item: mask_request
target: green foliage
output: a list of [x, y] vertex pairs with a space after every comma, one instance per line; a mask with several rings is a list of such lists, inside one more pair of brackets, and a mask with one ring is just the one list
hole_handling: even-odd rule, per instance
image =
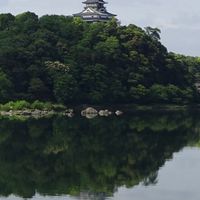
[[20, 110], [27, 109], [31, 108], [31, 104], [24, 100], [20, 100], [15, 102], [13, 101], [11, 101], [5, 104], [1, 104], [0, 107], [1, 110], [7, 110], [5, 111], [14, 110]]
[[38, 28], [38, 16], [36, 14], [29, 12], [25, 12], [27, 13], [23, 13], [16, 16], [15, 21], [16, 26], [14, 26], [18, 29], [17, 30], [23, 33], [30, 34], [34, 33]]
[[6, 29], [9, 29], [10, 25], [11, 27], [14, 22], [15, 18], [13, 15], [9, 14], [0, 14], [0, 30], [2, 31]]
[[94, 49], [99, 56], [102, 55], [102, 57], [115, 57], [113, 58], [117, 57], [115, 55], [119, 50], [119, 42], [117, 38], [113, 36], [106, 38], [106, 41], [104, 41], [97, 43]]
[[152, 39], [156, 40], [160, 40], [161, 39], [159, 34], [161, 33], [161, 30], [157, 28], [147, 27], [145, 27], [145, 30], [148, 36], [152, 37]]
[[28, 90], [28, 91], [30, 94], [33, 100], [34, 99], [38, 99], [47, 100], [46, 94], [48, 94], [48, 88], [46, 87], [44, 82], [39, 78], [34, 78], [30, 80], [30, 84]]
[[81, 75], [81, 80], [80, 84], [81, 90], [80, 92], [86, 95], [85, 98], [87, 101], [92, 103], [93, 102], [102, 103], [105, 98], [107, 94], [108, 88], [107, 89], [108, 77], [105, 65], [97, 64], [96, 65], [88, 66], [86, 66], [83, 70], [82, 77]]
[[182, 102], [186, 103], [199, 102], [199, 95], [194, 84], [200, 80], [200, 62], [199, 58], [186, 57], [167, 52], [166, 48], [159, 42], [160, 36], [160, 29], [148, 27], [144, 30], [134, 25], [122, 26], [114, 19], [106, 23], [87, 23], [78, 18], [69, 17], [54, 15], [47, 15], [40, 17], [31, 12], [27, 12], [16, 16], [9, 14], [0, 14], [0, 102], [24, 99], [28, 101], [32, 101], [36, 100], [63, 103], [91, 103], [95, 104], [106, 103], [152, 103], [159, 102], [178, 103]]
[[130, 95], [131, 97], [136, 99], [137, 100], [142, 100], [143, 98], [143, 101], [145, 97], [146, 99], [149, 92], [148, 88], [147, 90], [145, 86], [141, 85], [137, 85], [136, 87], [132, 87], [130, 90]]
[[155, 101], [160, 102], [158, 101], [164, 102], [162, 101], [167, 101], [168, 98], [166, 90], [166, 87], [161, 85], [156, 84], [154, 85], [150, 88], [150, 92], [152, 100]]
[[61, 103], [66, 104], [72, 102], [73, 102], [74, 98], [75, 100], [78, 94], [77, 91], [78, 91], [77, 84], [76, 80], [74, 79], [72, 75], [68, 74], [62, 74], [64, 75], [60, 75], [56, 80], [55, 78], [54, 83], [55, 81], [53, 91], [54, 91], [54, 95], [58, 103]]
[[30, 106], [31, 109], [46, 110], [53, 110], [53, 105], [50, 103], [49, 102], [45, 102], [45, 103], [38, 100], [37, 100], [33, 102]]
[[66, 110], [66, 107], [63, 105], [57, 104], [53, 104], [49, 102], [42, 102], [38, 100], [34, 101], [35, 102], [30, 103], [24, 100], [19, 100], [17, 101], [9, 101], [8, 103], [4, 104], [0, 104], [0, 110], [4, 111], [17, 110], [24, 110], [28, 109], [35, 110], [47, 110], [52, 111], [50, 110], [61, 111]]
[[13, 87], [12, 83], [8, 78], [8, 77], [5, 73], [0, 70], [0, 102], [5, 102], [11, 99], [13, 96], [12, 97]]

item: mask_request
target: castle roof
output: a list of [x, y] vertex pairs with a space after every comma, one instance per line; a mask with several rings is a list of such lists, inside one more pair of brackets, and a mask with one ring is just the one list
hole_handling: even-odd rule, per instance
[[107, 21], [111, 19], [117, 15], [107, 12], [107, 11], [104, 5], [106, 2], [103, 0], [87, 0], [83, 2], [86, 6], [82, 12], [73, 15], [76, 17], [81, 17], [83, 20], [92, 22], [101, 21]]
[[106, 11], [105, 12], [101, 12], [92, 8], [87, 8], [87, 9], [79, 13], [73, 15], [77, 16], [88, 15], [89, 15], [93, 14], [91, 15], [103, 15], [108, 16], [106, 15], [113, 16], [117, 16], [114, 14], [112, 14]]
[[103, 4], [108, 3], [102, 0], [87, 0], [82, 3], [87, 4], [91, 4], [96, 3]]

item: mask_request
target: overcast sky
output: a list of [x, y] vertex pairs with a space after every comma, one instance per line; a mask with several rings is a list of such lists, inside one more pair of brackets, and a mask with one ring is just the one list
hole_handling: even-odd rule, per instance
[[[157, 27], [161, 29], [162, 33], [161, 35], [163, 44], [167, 47], [169, 51], [173, 51], [177, 53], [196, 56], [200, 56], [200, 0], [106, 0], [110, 3], [107, 6], [108, 10], [118, 15], [118, 19], [124, 24], [132, 23], [142, 27], [148, 26]], [[40, 16], [46, 14], [57, 14], [70, 15], [74, 13], [78, 12], [82, 10], [83, 5], [81, 4], [82, 0], [0, 0], [0, 13], [9, 13], [16, 14], [21, 13], [26, 11], [30, 11], [34, 12]]]

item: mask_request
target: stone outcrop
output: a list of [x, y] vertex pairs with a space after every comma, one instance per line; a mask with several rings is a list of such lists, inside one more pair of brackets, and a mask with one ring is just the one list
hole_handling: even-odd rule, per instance
[[[81, 116], [83, 116], [89, 119], [95, 118], [95, 117], [99, 116], [103, 117], [107, 117], [113, 114], [112, 112], [107, 109], [103, 110], [103, 109], [98, 111], [95, 109], [91, 107], [86, 108], [85, 110], [81, 111]], [[118, 116], [120, 116], [124, 113], [122, 111], [118, 110], [114, 113]]]
[[89, 119], [96, 118], [94, 117], [98, 116], [98, 111], [95, 109], [91, 107], [89, 107], [87, 108], [81, 112], [81, 115]]
[[110, 116], [112, 113], [111, 111], [107, 110], [100, 110], [99, 112], [99, 116], [106, 117]]
[[114, 113], [118, 116], [120, 116], [124, 113], [123, 112], [118, 110]]
[[74, 111], [71, 109], [66, 110], [59, 112], [60, 111], [48, 110], [50, 111], [46, 110], [33, 109], [35, 110], [28, 109], [24, 109], [26, 110], [16, 110], [4, 111], [0, 111], [0, 115], [3, 116], [17, 116], [28, 117], [39, 118], [47, 116], [59, 114], [64, 116], [71, 117], [74, 115]]
[[[74, 110], [72, 109], [67, 109], [62, 111], [48, 110], [30, 109], [25, 109], [23, 110], [14, 110], [4, 111], [0, 111], [0, 115], [3, 116], [16, 116], [27, 117], [40, 118], [53, 115], [62, 115], [70, 118], [74, 116]], [[85, 117], [89, 119], [90, 119], [94, 118], [98, 116], [104, 117], [108, 117], [113, 114], [112, 112], [107, 109], [103, 110], [103, 109], [98, 111], [95, 108], [89, 107], [84, 110], [81, 111], [81, 116]], [[118, 110], [117, 111], [113, 113], [117, 116], [121, 116], [123, 113], [122, 111]]]

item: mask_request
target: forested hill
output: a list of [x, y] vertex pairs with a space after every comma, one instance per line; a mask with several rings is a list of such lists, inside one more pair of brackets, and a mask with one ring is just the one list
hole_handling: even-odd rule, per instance
[[159, 42], [159, 30], [150, 28], [142, 29], [134, 25], [123, 26], [119, 26], [115, 20], [105, 23], [95, 23], [91, 24], [84, 22], [77, 18], [61, 16], [43, 16], [40, 18], [33, 13], [28, 12], [15, 16], [8, 14], [0, 14], [0, 102], [5, 102], [12, 100], [24, 99], [30, 101], [37, 100], [57, 102], [66, 104], [71, 103], [92, 103], [96, 104], [107, 103], [190, 103], [198, 101], [198, 95], [196, 90], [195, 83], [199, 73], [200, 59], [176, 55], [172, 53], [168, 53], [166, 48]]

